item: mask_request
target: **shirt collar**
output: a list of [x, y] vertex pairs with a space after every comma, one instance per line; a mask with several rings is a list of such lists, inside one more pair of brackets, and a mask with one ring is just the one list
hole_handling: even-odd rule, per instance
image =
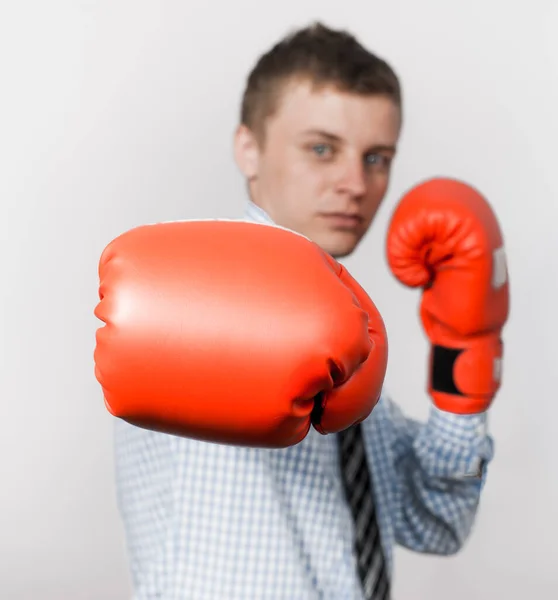
[[260, 207], [255, 204], [249, 200], [246, 206], [244, 213], [244, 218], [249, 221], [273, 225], [274, 223], [270, 216]]

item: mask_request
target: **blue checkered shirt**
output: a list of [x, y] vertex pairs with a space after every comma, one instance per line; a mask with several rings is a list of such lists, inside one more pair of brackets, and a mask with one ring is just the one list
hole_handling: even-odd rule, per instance
[[[353, 547], [353, 524], [341, 482], [336, 435], [323, 436], [312, 430], [298, 446], [277, 450], [245, 448], [206, 443], [143, 430], [117, 419], [115, 444], [118, 503], [124, 525], [134, 590], [133, 600], [362, 600]], [[486, 430], [486, 415], [457, 416], [432, 408], [426, 424], [409, 420], [385, 393], [371, 415], [363, 424], [366, 450], [374, 481], [374, 497], [388, 570], [393, 573], [393, 548], [396, 543], [421, 553], [450, 554], [459, 550], [472, 528], [487, 465], [493, 454], [492, 441]], [[246, 220], [269, 223], [269, 216], [249, 202]]]

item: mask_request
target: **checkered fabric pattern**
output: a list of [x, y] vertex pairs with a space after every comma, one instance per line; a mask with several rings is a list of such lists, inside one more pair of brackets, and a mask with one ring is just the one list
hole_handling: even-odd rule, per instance
[[[115, 427], [115, 454], [118, 503], [123, 522], [134, 589], [134, 600], [363, 600], [354, 551], [354, 527], [341, 480], [337, 436], [322, 436], [312, 429], [306, 439], [294, 447], [277, 450], [244, 448], [205, 443], [143, 430], [117, 420]], [[433, 408], [425, 425], [406, 418], [385, 393], [369, 418], [362, 425], [367, 457], [374, 483], [374, 500], [388, 572], [393, 573], [393, 548], [396, 543], [419, 552], [450, 554], [458, 550], [471, 530], [488, 464], [493, 454], [493, 443], [486, 429], [486, 415], [457, 416]], [[269, 217], [251, 203], [245, 219], [269, 223]]]

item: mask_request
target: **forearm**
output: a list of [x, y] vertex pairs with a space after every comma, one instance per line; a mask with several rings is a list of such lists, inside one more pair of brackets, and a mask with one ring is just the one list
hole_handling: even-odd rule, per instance
[[395, 533], [397, 542], [406, 547], [419, 552], [448, 555], [457, 552], [463, 545], [471, 531], [477, 511], [488, 464], [493, 456], [493, 442], [486, 432], [486, 415], [469, 416], [453, 415], [432, 408], [431, 416], [425, 426], [410, 421], [405, 435], [399, 437], [400, 446], [395, 465], [397, 476], [397, 499], [395, 519]]

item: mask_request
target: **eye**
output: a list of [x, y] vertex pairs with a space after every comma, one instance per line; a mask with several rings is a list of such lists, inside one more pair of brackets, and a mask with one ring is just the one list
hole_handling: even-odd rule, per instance
[[332, 154], [332, 149], [331, 145], [319, 143], [321, 144], [316, 144], [312, 146], [312, 150], [314, 153], [320, 157], [325, 157], [331, 154]]
[[383, 169], [389, 169], [391, 162], [391, 158], [381, 154], [368, 154], [365, 158], [365, 162], [366, 166], [377, 167]]

